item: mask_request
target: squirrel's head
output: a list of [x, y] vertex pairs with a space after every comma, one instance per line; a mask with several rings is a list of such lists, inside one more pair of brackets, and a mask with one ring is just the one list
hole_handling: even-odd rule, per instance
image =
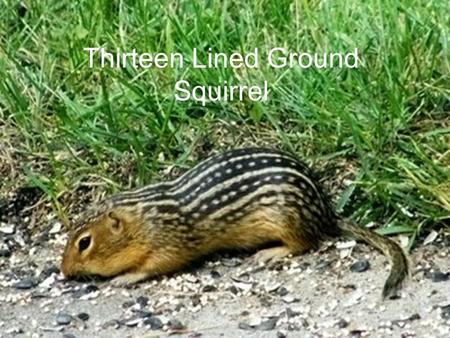
[[115, 276], [124, 272], [130, 271], [139, 266], [148, 255], [150, 250], [149, 243], [145, 243], [143, 231], [142, 218], [137, 216], [135, 211], [125, 206], [104, 206], [92, 212], [87, 213], [81, 218], [80, 223], [70, 235], [63, 254], [61, 268], [62, 273], [67, 277], [91, 275], [99, 275], [105, 277]]

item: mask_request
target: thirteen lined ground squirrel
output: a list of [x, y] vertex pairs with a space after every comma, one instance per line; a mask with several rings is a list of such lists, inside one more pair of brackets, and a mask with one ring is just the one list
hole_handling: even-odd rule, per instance
[[407, 258], [398, 244], [369, 230], [354, 225], [336, 215], [318, 183], [313, 180], [311, 171], [306, 165], [287, 153], [263, 148], [245, 148], [230, 151], [208, 158], [175, 180], [151, 185], [132, 191], [124, 192], [103, 201], [85, 214], [70, 236], [63, 255], [61, 270], [67, 277], [83, 275], [117, 276], [113, 281], [117, 284], [128, 284], [181, 269], [189, 263], [209, 253], [222, 249], [252, 249], [268, 243], [278, 243], [277, 246], [259, 251], [256, 256], [264, 262], [290, 255], [296, 255], [317, 247], [322, 239], [344, 235], [350, 235], [368, 243], [390, 257], [392, 268], [383, 290], [383, 297], [394, 295], [409, 271]]

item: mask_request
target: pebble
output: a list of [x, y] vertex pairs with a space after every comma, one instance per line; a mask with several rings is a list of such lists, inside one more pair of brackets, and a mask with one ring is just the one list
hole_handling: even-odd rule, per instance
[[250, 283], [237, 282], [233, 282], [234, 286], [239, 290], [245, 291], [249, 291], [254, 286]]
[[343, 329], [341, 328], [346, 328], [349, 324], [350, 323], [345, 320], [345, 319], [342, 318], [340, 319], [336, 322], [336, 325], [337, 327]]
[[17, 244], [19, 244], [23, 249], [26, 245], [25, 241], [23, 237], [20, 233], [19, 233], [15, 235], [14, 240]]
[[40, 299], [49, 298], [50, 296], [49, 294], [44, 292], [45, 293], [41, 292], [34, 292], [31, 294], [31, 298], [34, 299]]
[[363, 259], [361, 260], [360, 260], [351, 265], [350, 270], [353, 272], [362, 272], [366, 271], [370, 268], [370, 264], [368, 260], [364, 259]]
[[227, 258], [221, 260], [222, 265], [226, 266], [227, 267], [236, 267], [242, 264], [242, 259], [241, 259], [234, 257], [233, 258], [225, 259]]
[[18, 328], [14, 327], [12, 328], [7, 330], [6, 333], [9, 334], [14, 334], [14, 336], [19, 334], [23, 334], [24, 332], [22, 328]]
[[[281, 261], [276, 261], [268, 265], [267, 267], [269, 271], [282, 271], [286, 266], [286, 268], [292, 270], [290, 271], [294, 271], [297, 269], [292, 268], [292, 264], [291, 267], [289, 267], [284, 263], [286, 262], [279, 260]], [[267, 268], [264, 265], [262, 266], [260, 266], [254, 269], [253, 272], [258, 272], [263, 271]]]
[[81, 288], [75, 291], [72, 296], [75, 298], [79, 298], [84, 299], [84, 300], [91, 299], [91, 295], [89, 295], [89, 294], [97, 292], [99, 289], [96, 285], [88, 285], [86, 286]]
[[141, 318], [134, 318], [129, 320], [124, 323], [127, 327], [134, 327], [138, 325], [142, 320]]
[[77, 316], [80, 320], [85, 321], [87, 321], [90, 317], [88, 313], [82, 312], [77, 315]]
[[130, 307], [134, 305], [135, 303], [132, 301], [126, 301], [122, 304], [122, 308], [124, 308], [125, 309]]
[[233, 285], [231, 286], [227, 289], [227, 290], [231, 292], [232, 294], [237, 295], [239, 293], [239, 289], [234, 285]]
[[144, 324], [147, 325], [149, 325], [152, 330], [158, 330], [162, 329], [163, 325], [163, 323], [160, 318], [156, 317], [149, 317], [144, 320]]
[[58, 274], [59, 272], [59, 268], [54, 264], [48, 264], [41, 272], [38, 278], [43, 280], [49, 277], [53, 274]]
[[246, 283], [252, 283], [253, 280], [251, 276], [248, 272], [243, 272], [236, 276], [232, 276], [230, 277], [233, 281], [237, 282]]
[[193, 308], [194, 307], [195, 307], [199, 305], [200, 304], [201, 304], [200, 296], [198, 295], [193, 295], [191, 298]]
[[273, 330], [276, 326], [279, 317], [272, 317], [264, 321], [262, 321], [260, 317], [251, 317], [253, 318], [249, 318], [248, 322], [241, 322], [238, 324], [238, 328], [244, 330], [259, 330], [268, 331]]
[[438, 236], [438, 232], [434, 230], [432, 230], [427, 236], [424, 240], [423, 245], [427, 245], [435, 241]]
[[189, 282], [192, 283], [196, 283], [200, 280], [197, 277], [191, 274], [188, 274], [184, 276], [184, 279]]
[[240, 322], [238, 325], [238, 328], [242, 330], [252, 330], [253, 328], [253, 327], [249, 325], [250, 324], [244, 322]]
[[363, 296], [364, 294], [362, 291], [358, 290], [349, 295], [347, 299], [343, 305], [345, 307], [351, 307], [357, 304]]
[[346, 241], [342, 242], [340, 241], [336, 243], [336, 248], [340, 250], [348, 249], [352, 248], [356, 245], [356, 241], [354, 240], [349, 240], [351, 241]]
[[300, 313], [301, 312], [296, 312], [292, 310], [292, 309], [288, 307], [285, 311], [286, 313], [287, 318], [290, 318], [298, 316]]
[[49, 231], [50, 234], [55, 234], [60, 232], [62, 228], [62, 224], [59, 222], [55, 222], [52, 227]]
[[168, 325], [171, 330], [181, 330], [185, 329], [185, 325], [182, 324], [181, 321], [180, 321], [176, 319], [171, 319], [170, 321], [169, 319]]
[[447, 237], [446, 235], [442, 241], [442, 245], [445, 247], [450, 247], [450, 235], [447, 235]]
[[95, 292], [90, 292], [83, 295], [78, 298], [81, 300], [91, 300], [97, 298], [100, 294], [100, 292], [98, 291], [93, 291]]
[[72, 316], [66, 312], [59, 312], [56, 317], [56, 323], [59, 325], [66, 325], [70, 324], [72, 320]]
[[64, 326], [60, 326], [56, 327], [53, 326], [49, 327], [42, 326], [38, 328], [44, 332], [62, 332], [64, 330]]
[[31, 278], [27, 278], [23, 279], [14, 285], [15, 288], [18, 289], [23, 290], [30, 289], [36, 286], [36, 281]]
[[217, 288], [213, 285], [205, 285], [202, 290], [204, 292], [210, 292], [217, 291]]
[[283, 286], [277, 289], [277, 294], [283, 297], [284, 296], [286, 296], [289, 292], [287, 288]]
[[113, 328], [114, 329], [119, 329], [121, 327], [121, 323], [118, 320], [114, 319], [104, 323], [102, 326], [103, 329]]
[[66, 333], [61, 337], [66, 338], [76, 338], [76, 336], [74, 334], [70, 333]]
[[8, 224], [0, 227], [0, 232], [7, 235], [11, 235], [14, 234], [15, 230], [15, 228], [13, 224]]
[[325, 271], [326, 270], [330, 267], [333, 262], [332, 260], [320, 260], [316, 266], [316, 269], [321, 272]]
[[150, 311], [146, 310], [135, 310], [133, 311], [139, 315], [137, 316], [144, 318], [150, 317], [154, 314]]
[[275, 317], [271, 318], [267, 319], [269, 320], [264, 321], [259, 325], [255, 328], [257, 329], [267, 331], [273, 330], [276, 326], [278, 319], [278, 317]]
[[99, 291], [99, 289], [96, 285], [90, 284], [91, 285], [87, 285], [85, 288], [86, 293], [89, 293]]
[[212, 270], [210, 273], [211, 277], [215, 279], [220, 278], [221, 276], [221, 274], [216, 270]]
[[39, 284], [40, 288], [50, 288], [52, 284], [54, 284], [56, 280], [55, 277], [55, 275], [52, 275], [48, 277]]
[[425, 275], [426, 278], [431, 279], [432, 282], [441, 282], [448, 281], [450, 278], [450, 272], [444, 273], [440, 271], [435, 271], [431, 272], [426, 272]]
[[262, 323], [262, 319], [260, 317], [256, 316], [252, 315], [254, 316], [250, 316], [247, 323], [252, 327], [254, 327], [260, 325]]
[[138, 298], [137, 296], [136, 303], [137, 303], [143, 307], [147, 306], [149, 299], [148, 297], [144, 296], [139, 296]]
[[366, 331], [361, 329], [354, 329], [349, 332], [349, 336], [353, 338], [358, 338], [362, 337], [366, 335]]
[[421, 319], [421, 318], [420, 314], [416, 313], [415, 313], [409, 317], [408, 320], [411, 321], [417, 320]]
[[449, 305], [443, 306], [441, 308], [441, 318], [446, 319], [450, 319], [450, 303]]
[[8, 249], [1, 249], [0, 252], [0, 257], [10, 257], [11, 255], [11, 251]]
[[265, 291], [271, 293], [269, 292], [273, 292], [279, 289], [281, 285], [281, 283], [270, 283], [264, 286], [265, 290]]
[[298, 302], [299, 300], [291, 295], [287, 295], [282, 298], [283, 302], [287, 303], [291, 303]]

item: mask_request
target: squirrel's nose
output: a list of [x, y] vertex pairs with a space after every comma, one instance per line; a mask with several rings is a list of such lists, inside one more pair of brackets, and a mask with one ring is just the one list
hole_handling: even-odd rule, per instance
[[72, 277], [72, 273], [69, 265], [67, 261], [67, 259], [63, 258], [61, 263], [60, 266], [60, 271], [64, 276], [64, 277], [68, 278]]

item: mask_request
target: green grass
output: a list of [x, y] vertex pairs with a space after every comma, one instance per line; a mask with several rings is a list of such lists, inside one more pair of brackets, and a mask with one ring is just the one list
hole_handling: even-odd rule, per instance
[[[378, 1], [263, 1], [81, 1], [76, 5], [70, 1], [27, 1], [21, 6], [15, 1], [1, 1], [0, 9], [0, 125], [28, 183], [42, 188], [60, 216], [64, 216], [67, 198], [78, 195], [80, 186], [98, 187], [98, 191], [110, 192], [165, 178], [163, 170], [172, 165], [183, 170], [211, 149], [218, 150], [248, 143], [271, 144], [292, 151], [316, 167], [334, 167], [344, 160], [355, 179], [337, 199], [338, 209], [364, 224], [372, 221], [391, 227], [392, 232], [408, 232], [413, 240], [422, 230], [449, 224], [450, 212], [450, 41], [449, 2], [444, 0]], [[229, 53], [236, 50], [246, 53], [258, 46], [262, 52], [281, 45], [292, 51], [349, 51], [359, 48], [364, 65], [357, 70], [341, 69], [314, 70], [261, 68], [252, 70], [212, 69], [112, 69], [87, 68], [88, 57], [83, 47], [102, 46], [111, 49], [191, 53], [193, 47], [208, 48]], [[173, 93], [175, 82], [184, 78], [195, 84], [219, 84], [223, 81], [251, 84], [268, 80], [272, 87], [268, 104], [238, 102], [210, 104], [204, 108], [194, 102], [185, 103], [175, 102]], [[4, 184], [3, 191], [13, 187], [14, 183]], [[332, 178], [328, 170], [322, 170], [326, 178]]]

